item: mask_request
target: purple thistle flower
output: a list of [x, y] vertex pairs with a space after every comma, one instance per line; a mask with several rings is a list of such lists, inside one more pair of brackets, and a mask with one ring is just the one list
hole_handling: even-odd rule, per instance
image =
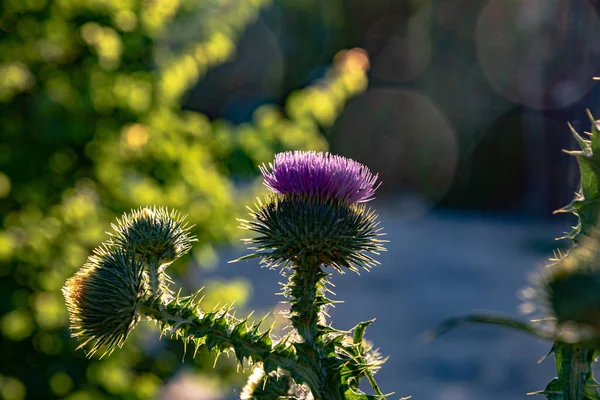
[[271, 191], [281, 194], [305, 194], [340, 200], [350, 203], [358, 203], [367, 202], [374, 199], [374, 194], [379, 185], [375, 186], [378, 175], [373, 175], [367, 167], [351, 159], [328, 153], [309, 151], [296, 151], [276, 154], [274, 163], [269, 163], [271, 173], [264, 164], [260, 169], [264, 177], [264, 183]]

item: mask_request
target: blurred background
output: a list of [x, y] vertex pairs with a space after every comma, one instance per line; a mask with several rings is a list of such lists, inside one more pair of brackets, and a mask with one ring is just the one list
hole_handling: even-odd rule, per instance
[[525, 393], [543, 388], [553, 375], [552, 360], [536, 365], [550, 346], [514, 333], [486, 328], [468, 328], [426, 345], [418, 335], [447, 317], [484, 309], [518, 316], [518, 291], [558, 244], [552, 241], [577, 221], [550, 213], [570, 201], [580, 178], [575, 160], [560, 151], [575, 147], [567, 122], [579, 131], [590, 130], [586, 108], [598, 114], [600, 47], [599, 1], [591, 0], [1, 0], [0, 7], [0, 399], [236, 399], [245, 380], [232, 359], [221, 358], [214, 368], [211, 354], [184, 355], [182, 343], [158, 338], [158, 328], [144, 323], [138, 327], [123, 349], [106, 358], [88, 360], [69, 335], [67, 315], [60, 289], [106, 235], [115, 217], [132, 208], [150, 204], [168, 205], [188, 215], [198, 239], [191, 254], [171, 267], [176, 283], [189, 292], [206, 285], [205, 307], [234, 302], [241, 312], [257, 309], [257, 316], [271, 310], [277, 323], [279, 276], [252, 263], [226, 264], [241, 253], [236, 219], [264, 190], [256, 166], [271, 161], [274, 153], [286, 150], [327, 150], [366, 163], [384, 182], [374, 203], [391, 242], [380, 266], [368, 274], [334, 277], [341, 305], [330, 312], [338, 328], [349, 329], [361, 320], [378, 319], [366, 334], [391, 359], [378, 375], [382, 390], [429, 400], [526, 398]]

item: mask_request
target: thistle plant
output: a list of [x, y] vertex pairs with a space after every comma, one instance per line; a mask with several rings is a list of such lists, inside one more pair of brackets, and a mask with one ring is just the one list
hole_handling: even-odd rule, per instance
[[592, 365], [600, 354], [600, 144], [600, 124], [588, 112], [592, 125], [591, 132], [586, 132], [586, 139], [568, 125], [579, 147], [577, 151], [564, 151], [576, 157], [581, 173], [580, 187], [571, 203], [556, 212], [572, 213], [579, 219], [572, 231], [559, 239], [570, 240], [573, 246], [564, 254], [557, 250], [550, 262], [536, 273], [531, 285], [519, 293], [524, 300], [523, 309], [529, 311], [531, 317], [527, 322], [490, 315], [471, 315], [447, 320], [430, 334], [435, 337], [466, 323], [485, 323], [514, 328], [539, 338], [554, 342], [548, 355], [555, 355], [557, 377], [550, 382], [545, 389], [530, 393], [544, 395], [550, 400], [600, 400], [599, 385], [593, 377]]
[[[257, 322], [235, 317], [232, 306], [203, 311], [199, 292], [186, 296], [172, 290], [173, 283], [167, 273], [168, 266], [191, 249], [194, 239], [184, 218], [176, 212], [158, 207], [145, 207], [126, 214], [114, 224], [110, 238], [96, 249], [81, 269], [65, 283], [63, 291], [70, 316], [72, 334], [91, 355], [98, 352], [108, 354], [124, 344], [129, 334], [140, 321], [147, 320], [159, 324], [162, 335], [171, 336], [193, 346], [195, 353], [202, 345], [217, 354], [233, 352], [240, 366], [254, 369], [241, 395], [241, 399], [382, 399], [386, 397], [375, 381], [374, 374], [385, 361], [364, 337], [365, 330], [373, 321], [360, 322], [350, 331], [338, 330], [331, 325], [326, 311], [334, 302], [329, 297], [331, 272], [368, 270], [378, 263], [374, 257], [384, 250], [381, 230], [376, 214], [365, 204], [373, 198], [378, 185], [377, 178], [368, 168], [355, 161], [327, 153], [305, 152], [288, 152], [276, 155], [274, 163], [260, 167], [269, 192], [263, 199], [258, 199], [247, 220], [241, 220], [241, 227], [254, 233], [253, 237], [245, 240], [252, 252], [236, 261], [259, 257], [263, 266], [278, 270], [286, 280], [283, 293], [290, 308], [286, 316], [289, 321], [288, 331], [281, 337], [275, 337], [271, 328], [262, 329], [263, 319]], [[359, 381], [364, 378], [369, 382], [375, 394], [367, 395], [359, 389]]]

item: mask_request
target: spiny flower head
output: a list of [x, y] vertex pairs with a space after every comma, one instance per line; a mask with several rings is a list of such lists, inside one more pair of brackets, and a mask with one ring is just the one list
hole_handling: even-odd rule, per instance
[[250, 214], [253, 218], [249, 220], [242, 220], [242, 228], [258, 233], [258, 236], [246, 241], [267, 266], [271, 268], [310, 263], [316, 266], [324, 265], [333, 267], [340, 273], [344, 273], [344, 268], [356, 272], [361, 268], [368, 269], [379, 263], [371, 256], [384, 250], [381, 229], [375, 213], [363, 204], [347, 204], [341, 201], [329, 201], [319, 198], [298, 195], [284, 196], [277, 194], [270, 194], [264, 203], [259, 201]]
[[[527, 301], [528, 308], [541, 314], [539, 321], [544, 323], [543, 328], [548, 329], [563, 341], [572, 342], [593, 338], [600, 338], [600, 240], [590, 237], [581, 237], [579, 243], [565, 255], [560, 254], [547, 266], [539, 272], [532, 287], [524, 290], [522, 295]], [[533, 310], [537, 306], [538, 310]]]
[[133, 253], [129, 253], [121, 249], [106, 246], [97, 248], [93, 255], [89, 257], [85, 265], [72, 277], [68, 280], [62, 289], [69, 314], [72, 336], [81, 341], [80, 348], [91, 345], [88, 355], [92, 355], [100, 349], [104, 348], [104, 354], [110, 354], [115, 348], [122, 346], [131, 330], [135, 327], [139, 319], [136, 312], [139, 303], [146, 294], [146, 285], [141, 261]]
[[268, 267], [330, 266], [342, 273], [347, 269], [356, 272], [361, 268], [368, 269], [378, 262], [370, 255], [385, 250], [379, 237], [383, 235], [375, 214], [364, 203], [373, 199], [377, 175], [373, 175], [367, 167], [355, 161], [327, 153], [297, 151], [277, 154], [269, 172], [265, 166], [261, 168], [265, 184], [273, 193], [268, 194], [263, 202], [259, 200], [254, 209], [250, 209], [251, 220], [241, 220], [242, 228], [258, 233], [257, 237], [245, 241], [255, 253], [247, 257], [260, 257]]
[[192, 242], [196, 240], [189, 232], [191, 228], [187, 226], [184, 216], [174, 210], [170, 211], [165, 207], [144, 207], [123, 215], [121, 219], [117, 220], [117, 224], [112, 225], [114, 233], [110, 233], [114, 244], [123, 248], [127, 248], [142, 256], [153, 256], [158, 258], [161, 263], [169, 263], [187, 253], [191, 248]]
[[264, 165], [260, 167], [264, 180], [265, 185], [273, 192], [285, 195], [290, 194], [317, 196], [322, 198], [339, 200], [349, 203], [366, 202], [372, 200], [377, 187], [375, 185], [379, 175], [373, 175], [367, 167], [353, 160], [328, 153], [309, 151], [295, 151], [276, 154], [274, 163], [269, 163], [269, 169]]

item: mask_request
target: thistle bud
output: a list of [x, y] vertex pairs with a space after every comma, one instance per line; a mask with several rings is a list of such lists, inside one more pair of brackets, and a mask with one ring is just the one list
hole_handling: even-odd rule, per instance
[[194, 239], [190, 234], [190, 229], [185, 222], [185, 218], [175, 211], [170, 212], [165, 207], [145, 207], [133, 211], [129, 214], [125, 214], [112, 226], [115, 233], [111, 233], [113, 243], [118, 246], [129, 249], [139, 255], [157, 259], [162, 264], [167, 264], [172, 262], [188, 252]]
[[375, 213], [363, 204], [373, 199], [377, 177], [364, 166], [354, 161], [327, 153], [305, 152], [289, 152], [276, 155], [274, 164], [270, 164], [271, 172], [264, 165], [261, 169], [265, 179], [265, 184], [273, 193], [267, 196], [263, 202], [259, 200], [251, 214], [252, 220], [242, 220], [242, 228], [256, 232], [259, 236], [245, 241], [269, 267], [296, 265], [330, 266], [341, 272], [347, 269], [357, 272], [359, 268], [367, 269], [378, 263], [371, 255], [384, 250], [382, 236]]
[[91, 345], [88, 354], [90, 356], [100, 349], [104, 348], [104, 354], [109, 354], [117, 347], [121, 347], [139, 320], [136, 310], [146, 291], [146, 286], [141, 262], [136, 258], [134, 253], [128, 253], [121, 249], [102, 247], [96, 250], [95, 254], [89, 257], [85, 265], [72, 277], [68, 279], [62, 290], [70, 317], [70, 326], [73, 336], [82, 342], [79, 348]]
[[562, 341], [575, 342], [593, 337], [600, 338], [600, 242], [593, 237], [580, 238], [579, 244], [570, 250], [566, 255], [557, 257], [539, 273], [533, 288], [529, 292], [534, 301], [538, 303], [542, 321], [549, 322], [555, 333]]

